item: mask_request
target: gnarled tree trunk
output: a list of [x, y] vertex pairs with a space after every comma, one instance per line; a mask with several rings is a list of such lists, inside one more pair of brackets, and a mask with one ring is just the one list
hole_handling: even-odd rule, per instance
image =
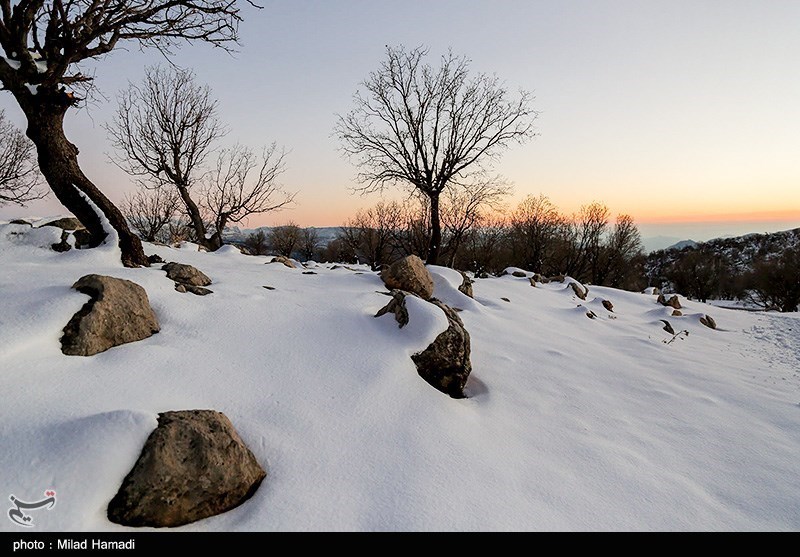
[[21, 99], [20, 104], [28, 120], [27, 135], [36, 146], [41, 173], [60, 202], [85, 226], [91, 237], [90, 247], [98, 246], [109, 236], [103, 225], [101, 217], [86, 199], [90, 200], [118, 233], [123, 265], [128, 267], [149, 266], [148, 262], [138, 237], [133, 234], [121, 212], [83, 173], [78, 163], [78, 149], [66, 137], [63, 127], [63, 118], [72, 101], [70, 97], [62, 92], [48, 94], [40, 90], [38, 95]]

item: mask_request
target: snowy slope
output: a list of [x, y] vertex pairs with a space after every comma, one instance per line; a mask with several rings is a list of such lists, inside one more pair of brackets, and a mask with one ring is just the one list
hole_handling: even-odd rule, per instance
[[[56, 508], [36, 511], [36, 528], [43, 530], [127, 530], [105, 519], [105, 509], [162, 411], [209, 407], [226, 413], [269, 474], [253, 498], [233, 511], [183, 527], [178, 530], [337, 531], [722, 530], [796, 530], [800, 528], [800, 336], [797, 316], [745, 312], [686, 302], [683, 317], [673, 317], [649, 295], [592, 286], [586, 302], [578, 299], [565, 283], [530, 286], [528, 279], [509, 276], [476, 280], [474, 301], [458, 292], [459, 273], [433, 266], [437, 297], [457, 308], [471, 336], [473, 370], [464, 400], [453, 400], [420, 379], [409, 356], [427, 346], [447, 325], [442, 313], [430, 304], [409, 298], [410, 325], [399, 330], [392, 316], [372, 317], [388, 300], [381, 280], [366, 268], [315, 266], [311, 275], [227, 248], [214, 253], [145, 244], [146, 252], [198, 267], [214, 280], [210, 297], [179, 294], [158, 266], [146, 269], [123, 269], [114, 246], [58, 254], [46, 248], [59, 231], [0, 224], [0, 424], [0, 491], [28, 500], [38, 499], [46, 488], [58, 491]], [[87, 358], [61, 355], [60, 330], [88, 298], [69, 287], [89, 272], [130, 279], [145, 287], [163, 328], [158, 335]], [[689, 335], [670, 343], [660, 318]], [[717, 319], [716, 332], [698, 323], [705, 312]], [[19, 531], [9, 520], [0, 519], [0, 530]], [[601, 299], [613, 301], [613, 314], [602, 307]]]

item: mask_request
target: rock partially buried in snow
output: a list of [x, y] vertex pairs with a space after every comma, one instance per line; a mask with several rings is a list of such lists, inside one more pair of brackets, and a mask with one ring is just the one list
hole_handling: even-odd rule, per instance
[[462, 277], [462, 283], [458, 286], [458, 290], [467, 296], [473, 299], [473, 280], [468, 277], [463, 271], [459, 271]]
[[157, 318], [151, 307], [145, 290], [139, 285], [128, 280], [93, 274], [80, 278], [73, 286], [77, 291], [88, 295], [92, 298], [73, 316], [65, 327], [61, 339], [62, 354], [88, 356], [105, 351], [112, 347], [148, 338], [160, 330]]
[[581, 300], [585, 300], [588, 293], [588, 288], [576, 282], [571, 282], [569, 286], [574, 292]]
[[422, 352], [412, 355], [412, 359], [416, 365], [419, 375], [435, 388], [454, 398], [464, 398], [463, 390], [471, 371], [470, 348], [470, 337], [457, 313], [453, 309], [436, 299], [429, 301], [443, 310], [448, 320], [450, 326], [442, 333]]
[[77, 218], [73, 217], [66, 217], [53, 220], [41, 225], [40, 227], [44, 227], [48, 226], [60, 228], [64, 230], [72, 231], [85, 228], [81, 222]]
[[432, 277], [422, 260], [418, 256], [410, 255], [395, 262], [387, 269], [381, 271], [380, 276], [386, 286], [391, 290], [402, 290], [416, 294], [426, 300], [430, 299], [433, 294], [434, 284]]
[[676, 333], [670, 323], [666, 320], [662, 319], [663, 320], [659, 320], [664, 323], [663, 330], [669, 333], [674, 335]]
[[716, 329], [717, 326], [715, 321], [712, 317], [708, 315], [704, 315], [704, 316], [700, 318], [700, 323], [707, 327], [711, 329]]
[[674, 309], [671, 315], [677, 317], [682, 316], [683, 314], [680, 310], [676, 309]]
[[406, 293], [400, 290], [393, 290], [391, 293], [392, 298], [388, 304], [382, 308], [376, 313], [375, 317], [380, 317], [388, 313], [394, 314], [396, 320], [399, 325], [399, 328], [403, 328], [409, 321], [409, 317], [405, 302]]
[[167, 272], [167, 277], [174, 281], [184, 285], [199, 286], [206, 286], [212, 283], [211, 279], [198, 269], [190, 265], [171, 262], [162, 266], [161, 269]]
[[675, 309], [681, 309], [682, 307], [680, 303], [678, 295], [674, 295], [667, 299], [663, 294], [659, 294], [656, 301], [662, 305], [671, 307]]
[[293, 261], [287, 257], [281, 255], [273, 257], [270, 263], [281, 263], [287, 267], [292, 268], [297, 268]]
[[126, 526], [175, 527], [219, 514], [239, 506], [254, 494], [267, 474], [238, 435], [230, 421], [223, 413], [211, 410], [168, 411], [159, 415], [158, 426], [148, 438], [137, 461], [108, 505], [107, 516], [112, 522]]
[[530, 277], [531, 285], [535, 287], [535, 283], [539, 283], [546, 284], [550, 282], [550, 280], [539, 273], [534, 273], [532, 277]]
[[613, 304], [611, 301], [607, 300], [602, 300], [602, 304], [605, 309], [610, 312], [613, 312]]
[[511, 273], [513, 277], [522, 278], [527, 277], [527, 275], [524, 271], [518, 270], [516, 270]]

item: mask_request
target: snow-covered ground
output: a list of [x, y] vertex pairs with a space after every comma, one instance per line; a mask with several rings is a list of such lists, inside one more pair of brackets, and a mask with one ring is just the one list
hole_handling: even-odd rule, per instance
[[[57, 253], [46, 247], [60, 238], [60, 230], [0, 224], [0, 488], [2, 497], [37, 501], [48, 488], [57, 491], [57, 506], [32, 512], [38, 531], [127, 530], [106, 520], [105, 509], [163, 410], [212, 409], [225, 412], [269, 474], [251, 500], [229, 512], [177, 530], [334, 531], [741, 530], [800, 530], [800, 321], [796, 315], [734, 311], [687, 301], [679, 318], [649, 295], [592, 286], [585, 302], [563, 283], [531, 286], [527, 279], [510, 276], [476, 280], [474, 301], [457, 291], [461, 276], [451, 269], [432, 267], [438, 297], [457, 309], [471, 336], [473, 371], [463, 400], [452, 400], [419, 378], [409, 356], [427, 346], [447, 324], [440, 310], [419, 300], [409, 300], [410, 324], [400, 330], [392, 315], [372, 317], [388, 300], [381, 279], [371, 271], [320, 264], [309, 274], [226, 248], [214, 253], [145, 244], [146, 253], [198, 267], [213, 279], [211, 296], [177, 293], [159, 265], [142, 269], [123, 269], [114, 246]], [[160, 334], [91, 357], [63, 356], [58, 341], [65, 323], [89, 299], [69, 287], [89, 272], [125, 278], [144, 286], [161, 324]], [[707, 312], [717, 321], [717, 331], [702, 326], [698, 319]], [[6, 519], [0, 519], [0, 530], [28, 532]], [[660, 319], [668, 319], [679, 336], [672, 342]], [[613, 303], [613, 314], [601, 306], [603, 298]]]

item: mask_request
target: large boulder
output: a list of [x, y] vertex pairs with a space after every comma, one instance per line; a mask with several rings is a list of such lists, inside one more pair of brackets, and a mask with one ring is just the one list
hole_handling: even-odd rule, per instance
[[397, 289], [402, 290], [416, 294], [426, 300], [430, 299], [433, 295], [434, 285], [433, 279], [422, 260], [418, 256], [410, 255], [395, 262], [387, 269], [381, 271], [380, 275], [385, 285], [391, 290]]
[[419, 375], [432, 386], [454, 398], [464, 398], [463, 389], [471, 372], [470, 349], [470, 337], [459, 316], [453, 309], [436, 299], [429, 300], [445, 313], [449, 323], [448, 328], [442, 333], [423, 351], [411, 356], [417, 368]]
[[196, 268], [190, 265], [171, 262], [162, 266], [162, 270], [167, 271], [167, 277], [180, 284], [186, 285], [203, 287], [212, 283], [210, 278]]
[[239, 436], [230, 421], [223, 413], [211, 410], [168, 411], [159, 415], [158, 426], [148, 438], [138, 459], [107, 507], [107, 517], [113, 522], [127, 526], [176, 527], [225, 512], [238, 506], [251, 497], [267, 474]]
[[144, 339], [161, 330], [157, 318], [151, 307], [145, 290], [139, 285], [127, 280], [101, 275], [91, 274], [83, 277], [71, 286], [83, 294], [88, 294], [91, 298], [70, 320], [63, 330], [61, 341], [62, 352], [67, 355], [91, 356], [115, 346]]

